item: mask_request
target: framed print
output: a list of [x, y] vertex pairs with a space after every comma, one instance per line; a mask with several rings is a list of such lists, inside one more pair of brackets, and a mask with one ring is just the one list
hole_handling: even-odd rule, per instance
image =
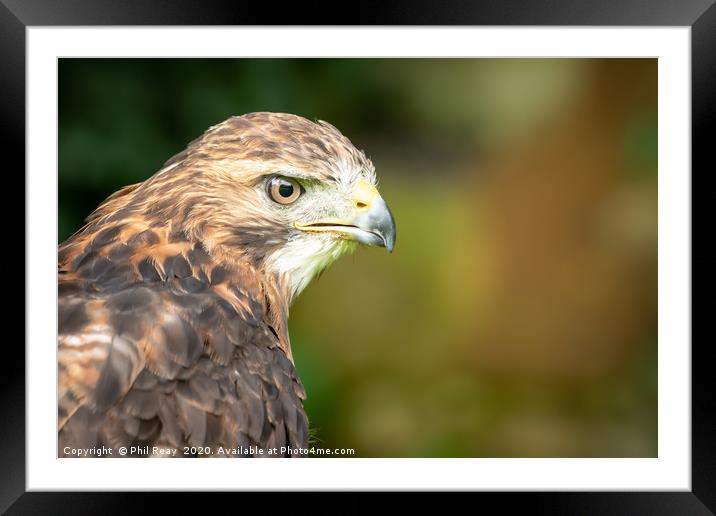
[[26, 174], [26, 340], [10, 363], [26, 365], [5, 377], [3, 507], [20, 514], [46, 507], [77, 513], [77, 506], [133, 506], [130, 493], [81, 494], [72, 505], [61, 502], [72, 491], [530, 491], [508, 504], [539, 503], [556, 511], [706, 513], [714, 508], [711, 381], [703, 344], [691, 338], [691, 169], [705, 166], [713, 112], [715, 8], [708, 1], [679, 6], [581, 3], [519, 10], [516, 6], [415, 7], [407, 17], [397, 5], [359, 14], [349, 27], [328, 19], [322, 24], [281, 26], [289, 13], [242, 12], [242, 6], [76, 3], [64, 10], [48, 2], [2, 2], [5, 146]]

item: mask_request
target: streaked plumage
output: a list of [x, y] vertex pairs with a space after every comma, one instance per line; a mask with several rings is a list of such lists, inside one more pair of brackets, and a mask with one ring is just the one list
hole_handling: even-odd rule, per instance
[[[293, 363], [287, 325], [289, 305], [313, 277], [359, 242], [392, 248], [395, 236], [392, 216], [375, 189], [376, 179], [372, 163], [331, 125], [286, 114], [254, 113], [232, 118], [208, 130], [145, 182], [124, 188], [110, 197], [88, 218], [87, 225], [59, 246], [58, 455], [69, 447], [159, 445], [180, 450], [185, 446], [291, 448], [308, 446], [308, 421], [302, 405], [306, 395]], [[275, 202], [265, 188], [268, 181], [280, 176], [287, 191], [300, 183], [301, 196], [288, 207]]]

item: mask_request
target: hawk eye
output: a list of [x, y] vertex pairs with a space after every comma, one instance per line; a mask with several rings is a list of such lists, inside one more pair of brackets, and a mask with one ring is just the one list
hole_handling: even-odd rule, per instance
[[286, 205], [295, 202], [300, 196], [302, 192], [302, 189], [299, 183], [293, 179], [281, 177], [272, 177], [268, 183], [268, 192], [272, 200], [280, 204]]

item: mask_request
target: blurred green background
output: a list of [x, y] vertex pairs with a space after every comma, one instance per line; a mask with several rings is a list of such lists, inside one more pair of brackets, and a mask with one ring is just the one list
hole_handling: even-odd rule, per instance
[[59, 241], [66, 239], [104, 198], [122, 186], [144, 180], [205, 129], [231, 116], [253, 111], [284, 111], [331, 122], [372, 158], [383, 192], [395, 215], [399, 235], [394, 254], [363, 248], [338, 262], [306, 290], [291, 309], [290, 329], [296, 365], [308, 392], [306, 407], [318, 447], [353, 447], [361, 457], [628, 457], [657, 455], [657, 60], [647, 59], [59, 59]]

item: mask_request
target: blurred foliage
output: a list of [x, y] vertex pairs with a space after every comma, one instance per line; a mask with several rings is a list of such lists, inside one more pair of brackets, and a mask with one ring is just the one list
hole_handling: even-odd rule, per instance
[[503, 456], [598, 457], [657, 456], [657, 61], [652, 59], [185, 59], [61, 59], [59, 65], [59, 240], [69, 236], [98, 203], [121, 186], [145, 179], [208, 127], [232, 115], [255, 111], [282, 111], [330, 121], [375, 161], [382, 191], [397, 219], [398, 239], [394, 254], [364, 248], [340, 261], [309, 287], [292, 308], [290, 325], [296, 365], [309, 393], [306, 407], [319, 446], [355, 448], [357, 456]]

